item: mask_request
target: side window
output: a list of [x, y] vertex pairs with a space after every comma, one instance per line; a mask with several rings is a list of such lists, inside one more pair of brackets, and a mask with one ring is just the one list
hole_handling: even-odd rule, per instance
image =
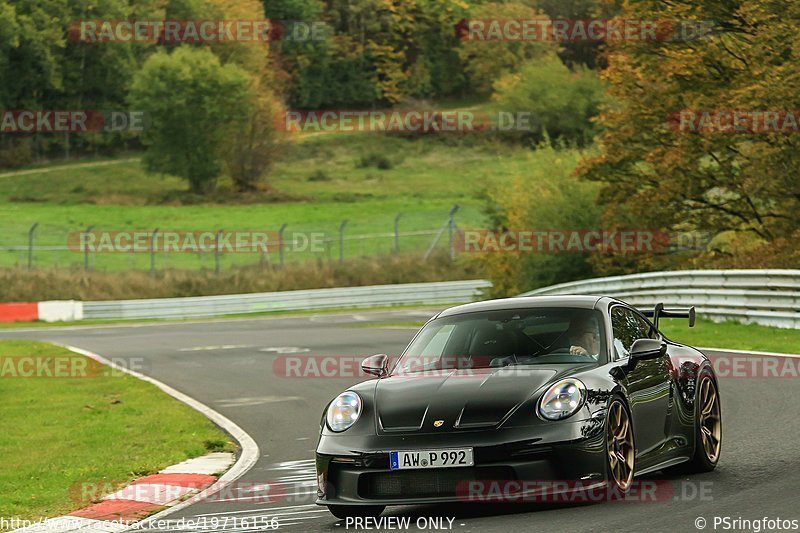
[[643, 338], [658, 339], [658, 332], [652, 325], [639, 315], [634, 314], [639, 324], [639, 330], [640, 334], [638, 338]]
[[657, 333], [649, 323], [636, 313], [631, 310], [621, 306], [613, 307], [611, 312], [612, 326], [614, 337], [613, 344], [618, 357], [621, 358], [627, 358], [634, 341], [641, 338], [657, 338]]
[[613, 344], [618, 358], [628, 358], [630, 348], [638, 336], [638, 326], [635, 319], [635, 315], [623, 307], [617, 306], [612, 309], [611, 314], [612, 326], [614, 339]]

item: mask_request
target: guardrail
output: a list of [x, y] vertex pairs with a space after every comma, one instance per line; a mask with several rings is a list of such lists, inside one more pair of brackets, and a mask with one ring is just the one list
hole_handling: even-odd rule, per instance
[[87, 319], [195, 318], [277, 311], [318, 310], [336, 308], [363, 308], [398, 305], [430, 305], [467, 303], [480, 298], [491, 283], [484, 280], [460, 281], [369, 286], [273, 292], [265, 293], [179, 298], [83, 302], [82, 316]]
[[746, 323], [755, 323], [777, 327], [800, 329], [800, 270], [690, 270], [686, 271], [657, 272], [583, 280], [546, 287], [526, 293], [520, 296], [582, 294], [614, 296], [640, 308], [652, 308], [657, 302], [662, 302], [667, 306], [696, 306], [698, 315], [713, 320], [733, 320]]

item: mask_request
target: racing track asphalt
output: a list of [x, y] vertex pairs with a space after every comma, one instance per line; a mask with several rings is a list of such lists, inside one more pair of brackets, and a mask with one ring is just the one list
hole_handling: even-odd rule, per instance
[[[273, 364], [281, 351], [304, 357], [311, 355], [365, 356], [376, 353], [400, 353], [415, 330], [389, 327], [359, 327], [367, 324], [420, 322], [432, 314], [430, 310], [399, 310], [313, 316], [111, 326], [0, 331], [0, 338], [23, 338], [59, 342], [85, 349], [122, 362], [199, 400], [237, 423], [255, 439], [262, 453], [258, 463], [239, 480], [238, 491], [184, 508], [168, 518], [205, 518], [204, 532], [254, 532], [252, 517], [277, 517], [282, 529], [300, 531], [342, 531], [346, 525], [313, 504], [316, 483], [313, 468], [313, 455], [321, 412], [327, 401], [356, 381], [352, 378], [288, 378], [275, 375]], [[720, 384], [723, 413], [723, 446], [720, 464], [713, 473], [689, 476], [659, 473], [643, 478], [672, 485], [673, 493], [664, 501], [545, 505], [456, 505], [389, 508], [383, 515], [410, 517], [413, 531], [418, 517], [454, 517], [453, 530], [468, 532], [551, 531], [696, 531], [695, 520], [700, 516], [707, 520], [706, 530], [713, 531], [713, 517], [800, 519], [800, 478], [800, 408], [800, 379], [723, 378]], [[271, 502], [266, 495], [277, 488], [288, 496]], [[705, 497], [692, 496], [702, 490]]]

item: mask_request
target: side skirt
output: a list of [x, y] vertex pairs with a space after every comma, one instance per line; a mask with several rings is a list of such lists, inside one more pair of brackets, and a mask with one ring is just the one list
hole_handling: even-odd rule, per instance
[[674, 466], [681, 463], [689, 461], [692, 457], [685, 456], [681, 456], [672, 458], [657, 464], [635, 472], [634, 476], [639, 476], [651, 473], [660, 470]]

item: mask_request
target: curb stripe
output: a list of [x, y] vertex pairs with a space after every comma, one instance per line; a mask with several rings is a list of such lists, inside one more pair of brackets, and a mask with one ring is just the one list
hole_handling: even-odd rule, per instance
[[224, 472], [229, 468], [233, 461], [232, 454], [223, 452], [214, 452], [201, 457], [193, 458], [169, 467], [161, 471], [162, 474], [202, 474], [211, 476], [218, 475]]
[[67, 301], [55, 301], [8, 303], [0, 303], [0, 322], [10, 323], [15, 322], [31, 322], [41, 320], [46, 322], [69, 321], [83, 320], [83, 301], [77, 301], [69, 300]]
[[175, 485], [153, 484], [138, 484], [130, 485], [104, 498], [104, 502], [129, 501], [151, 504], [160, 507], [166, 507], [186, 496], [199, 492], [198, 488]]
[[[89, 507], [74, 512], [69, 515], [45, 520], [27, 528], [16, 529], [13, 533], [41, 533], [42, 528], [52, 533], [64, 533], [78, 531], [89, 533], [120, 533], [130, 530], [138, 530], [148, 521], [133, 525], [126, 525], [146, 519], [155, 520], [193, 504], [201, 499], [216, 493], [243, 475], [254, 466], [260, 455], [259, 449], [254, 439], [236, 424], [204, 404], [155, 379], [124, 367], [90, 351], [59, 343], [55, 344], [154, 385], [162, 391], [201, 413], [224, 430], [239, 443], [241, 451], [237, 461], [219, 479], [212, 475], [225, 469], [230, 465], [232, 454], [216, 452], [169, 467], [160, 473], [138, 479], [138, 487], [160, 493], [187, 495], [202, 490], [193, 497], [180, 501], [180, 497], [171, 499], [166, 505], [127, 499], [106, 499]], [[115, 494], [120, 496], [137, 483], [133, 483]], [[37, 308], [38, 304], [25, 304]], [[157, 480], [161, 483], [146, 483]]]
[[119, 499], [121, 500], [106, 500], [81, 510], [73, 512], [68, 516], [87, 518], [104, 521], [120, 521], [131, 522], [141, 520], [150, 514], [163, 508], [164, 506], [151, 503]]
[[[150, 516], [147, 520], [159, 520], [168, 515], [193, 504], [200, 500], [218, 492], [230, 483], [241, 477], [255, 465], [260, 455], [260, 451], [254, 439], [235, 423], [226, 417], [202, 403], [155, 379], [112, 362], [101, 356], [90, 351], [67, 345], [61, 344], [65, 348], [100, 362], [113, 368], [131, 375], [154, 385], [167, 394], [198, 411], [219, 426], [235, 439], [239, 444], [241, 452], [235, 464], [212, 485], [195, 496]], [[136, 529], [140, 529], [142, 525], [138, 525]]]
[[150, 485], [160, 484], [164, 485], [185, 487], [200, 490], [210, 485], [216, 480], [216, 476], [201, 474], [165, 474], [161, 473], [147, 476], [133, 481], [131, 485], [147, 484]]
[[19, 322], [26, 322], [35, 321], [39, 319], [38, 310], [38, 303], [2, 303], [0, 306], [0, 322], [6, 323]]

